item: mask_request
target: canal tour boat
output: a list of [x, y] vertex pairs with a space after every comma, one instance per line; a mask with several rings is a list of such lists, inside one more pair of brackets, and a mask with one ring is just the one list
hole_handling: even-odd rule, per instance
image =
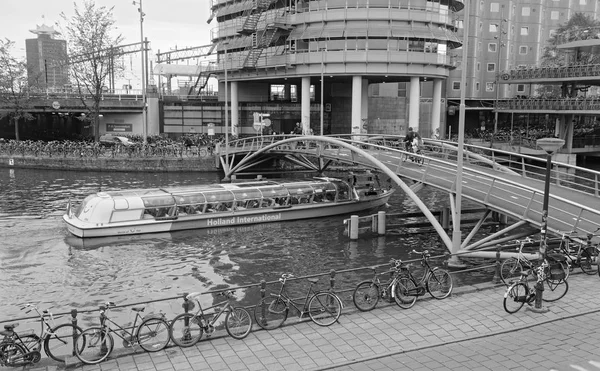
[[100, 192], [87, 196], [77, 208], [72, 207], [70, 201], [63, 219], [70, 233], [80, 238], [119, 236], [207, 228], [226, 227], [322, 217], [357, 212], [386, 205], [394, 190], [390, 187], [382, 189], [375, 174], [368, 172], [364, 174], [351, 173], [348, 180], [326, 177], [318, 177], [294, 181], [260, 180], [198, 186], [185, 186]]

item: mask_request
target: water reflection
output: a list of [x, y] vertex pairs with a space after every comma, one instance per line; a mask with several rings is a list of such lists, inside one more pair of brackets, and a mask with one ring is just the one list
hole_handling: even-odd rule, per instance
[[[0, 294], [4, 299], [0, 305], [1, 320], [22, 316], [16, 303], [34, 302], [42, 308], [52, 307], [54, 311], [67, 311], [73, 308], [94, 308], [107, 301], [126, 304], [179, 296], [186, 292], [199, 291], [276, 280], [284, 271], [298, 276], [386, 263], [391, 258], [414, 259], [407, 251], [427, 248], [439, 254], [446, 251], [435, 233], [395, 235], [351, 241], [345, 236], [342, 220], [349, 215], [280, 223], [109, 238], [82, 240], [68, 235], [60, 217], [69, 199], [80, 200], [90, 193], [100, 189], [145, 188], [219, 182], [219, 174], [64, 172], [60, 171], [14, 170], [14, 176], [0, 176], [0, 235], [4, 242], [0, 252]], [[336, 289], [349, 289], [360, 280], [369, 277], [373, 272], [366, 270], [362, 272], [341, 273], [336, 276]], [[396, 213], [418, 211], [414, 204], [399, 191], [393, 194], [388, 211]], [[448, 195], [426, 188], [422, 193], [423, 201], [433, 210], [447, 205]], [[152, 304], [149, 309], [163, 311], [171, 318], [182, 311], [180, 299]], [[243, 305], [253, 305], [259, 297], [259, 287], [254, 287], [237, 291], [237, 299]], [[97, 313], [81, 314], [83, 323], [97, 323]], [[213, 301], [211, 295], [203, 295], [202, 305], [210, 305]], [[472, 280], [471, 276], [457, 277], [458, 284]], [[299, 284], [294, 284], [299, 293], [305, 291]], [[319, 284], [328, 285], [330, 280], [323, 278]], [[128, 312], [124, 310], [120, 315], [127, 316]]]

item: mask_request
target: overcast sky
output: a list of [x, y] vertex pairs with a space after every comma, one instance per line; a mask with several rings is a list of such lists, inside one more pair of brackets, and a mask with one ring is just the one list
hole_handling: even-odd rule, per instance
[[[210, 31], [218, 25], [214, 19], [211, 24], [206, 24], [210, 14], [210, 0], [142, 0], [144, 16], [144, 37], [148, 39], [152, 49], [149, 54], [151, 60], [155, 60], [155, 55], [158, 51], [165, 52], [170, 50], [211, 44]], [[44, 24], [56, 27], [55, 22], [63, 22], [60, 16], [61, 11], [69, 18], [74, 14], [74, 3], [78, 3], [79, 9], [83, 9], [83, 0], [2, 0], [2, 9], [0, 13], [0, 38], [14, 41], [16, 45], [12, 52], [16, 55], [24, 57], [25, 40], [29, 38], [37, 38], [29, 31], [39, 25]], [[96, 6], [113, 7], [113, 16], [116, 28], [115, 32], [123, 36], [125, 44], [140, 42], [140, 27], [138, 5], [133, 5], [131, 0], [95, 0]]]

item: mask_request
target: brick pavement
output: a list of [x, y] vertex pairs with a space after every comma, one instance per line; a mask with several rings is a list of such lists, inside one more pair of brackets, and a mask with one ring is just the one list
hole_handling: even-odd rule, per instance
[[[507, 314], [502, 307], [504, 287], [486, 284], [457, 288], [451, 297], [441, 301], [420, 298], [412, 309], [404, 310], [393, 305], [380, 305], [372, 312], [360, 312], [347, 305], [338, 324], [321, 328], [308, 320], [297, 323], [291, 316], [284, 327], [269, 331], [253, 331], [244, 341], [222, 336], [205, 340], [190, 348], [171, 347], [156, 353], [138, 353], [115, 352], [108, 361], [92, 366], [73, 365], [69, 370], [124, 370], [140, 371], [201, 370], [368, 370], [456, 370], [460, 369], [495, 370], [600, 370], [600, 332], [596, 331], [600, 309], [600, 277], [575, 274], [569, 278], [570, 287], [566, 297], [554, 303], [543, 303], [551, 310], [541, 314], [523, 309], [515, 314]], [[41, 363], [27, 370], [62, 370], [66, 368], [44, 358]]]

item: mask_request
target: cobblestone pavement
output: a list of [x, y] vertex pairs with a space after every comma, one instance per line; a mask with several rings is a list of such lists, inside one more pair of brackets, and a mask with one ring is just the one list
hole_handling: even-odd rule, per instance
[[[404, 310], [394, 305], [382, 305], [370, 312], [357, 312], [351, 305], [345, 309], [338, 323], [328, 327], [320, 327], [309, 321], [295, 322], [294, 318], [288, 318], [289, 325], [270, 331], [253, 331], [244, 341], [222, 336], [205, 340], [190, 348], [171, 347], [156, 353], [129, 353], [115, 351], [109, 360], [94, 366], [72, 365], [69, 370], [123, 370], [155, 371], [186, 370], [287, 370], [462, 370], [466, 369], [487, 370], [579, 370], [600, 371], [600, 332], [598, 328], [600, 308], [600, 277], [574, 274], [569, 279], [569, 291], [563, 299], [553, 303], [544, 303], [547, 313], [538, 313], [524, 309], [512, 315], [505, 312], [502, 305], [505, 287], [487, 284], [458, 288], [449, 298], [442, 300], [420, 298], [412, 309]], [[26, 370], [64, 370], [65, 366], [58, 366], [44, 358], [41, 363]]]

